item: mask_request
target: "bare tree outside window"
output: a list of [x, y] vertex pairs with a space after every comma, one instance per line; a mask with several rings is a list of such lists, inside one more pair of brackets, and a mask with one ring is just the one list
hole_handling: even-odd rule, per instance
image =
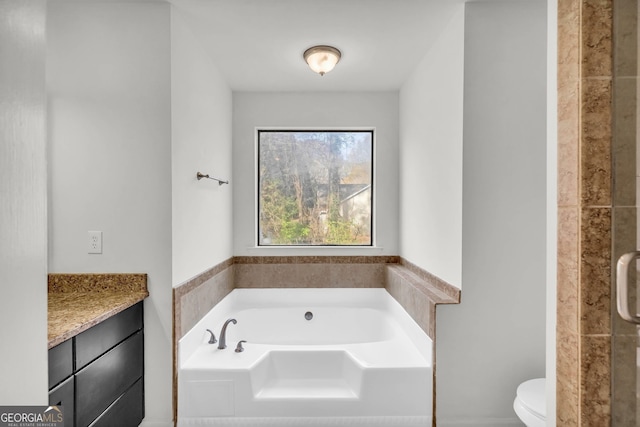
[[331, 131], [259, 130], [258, 135], [258, 199], [258, 244], [262, 246], [275, 245], [332, 246], [372, 246], [372, 185], [373, 131]]

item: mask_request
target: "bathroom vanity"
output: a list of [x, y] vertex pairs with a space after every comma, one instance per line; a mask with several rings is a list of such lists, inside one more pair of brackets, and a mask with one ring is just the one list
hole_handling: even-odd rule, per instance
[[138, 426], [144, 417], [144, 353], [143, 300], [147, 295], [145, 277], [143, 290], [126, 291], [120, 288], [113, 292], [105, 291], [103, 283], [97, 286], [95, 293], [89, 289], [52, 293], [50, 278], [49, 325], [49, 405], [63, 405], [65, 426], [87, 427]]

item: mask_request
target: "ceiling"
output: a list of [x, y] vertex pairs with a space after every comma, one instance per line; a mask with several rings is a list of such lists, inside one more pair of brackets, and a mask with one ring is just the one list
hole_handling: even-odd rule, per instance
[[[194, 32], [202, 41], [232, 90], [239, 91], [375, 91], [397, 90], [419, 63], [441, 31], [450, 21], [462, 0], [170, 0], [187, 21]], [[333, 71], [323, 76], [313, 73], [301, 57], [305, 49], [318, 44], [329, 44], [341, 50], [342, 59]]]

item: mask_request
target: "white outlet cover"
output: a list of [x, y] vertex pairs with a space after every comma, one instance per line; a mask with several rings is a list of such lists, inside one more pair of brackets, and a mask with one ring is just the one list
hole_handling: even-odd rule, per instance
[[102, 254], [102, 231], [88, 231], [88, 254]]

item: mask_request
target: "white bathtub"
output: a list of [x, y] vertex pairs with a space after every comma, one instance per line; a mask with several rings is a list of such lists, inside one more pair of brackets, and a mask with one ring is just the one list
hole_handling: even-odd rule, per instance
[[[432, 413], [433, 347], [430, 339], [391, 296], [383, 289], [236, 289], [227, 296], [179, 341], [178, 360], [178, 426], [384, 426], [388, 427], [431, 426]], [[209, 336], [205, 329], [212, 329], [218, 339], [222, 325], [230, 317], [238, 322], [227, 326], [227, 348], [219, 351], [218, 344], [208, 344]], [[239, 340], [246, 340], [244, 353], [234, 352]], [[307, 312], [314, 314], [311, 320], [304, 318]]]

